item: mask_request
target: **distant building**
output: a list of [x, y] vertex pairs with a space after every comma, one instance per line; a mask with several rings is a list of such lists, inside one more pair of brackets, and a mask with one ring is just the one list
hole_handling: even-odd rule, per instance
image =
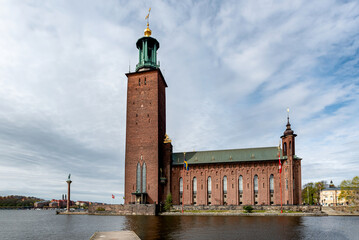
[[341, 192], [341, 189], [337, 187], [335, 187], [332, 181], [331, 182], [327, 188], [323, 189], [320, 193], [320, 204], [323, 206], [333, 206], [344, 205], [348, 205], [347, 201], [344, 199], [339, 199], [339, 196]]
[[89, 203], [91, 202], [85, 201], [78, 201], [74, 204], [81, 207], [88, 206], [89, 206]]
[[[50, 203], [49, 202], [49, 207], [54, 208], [65, 208], [67, 205], [67, 200], [60, 200], [52, 199]], [[74, 202], [72, 201], [70, 201], [70, 206], [74, 205]]]
[[35, 202], [34, 205], [35, 208], [42, 208], [46, 206], [49, 206], [50, 202], [51, 201], [38, 201], [40, 202]]

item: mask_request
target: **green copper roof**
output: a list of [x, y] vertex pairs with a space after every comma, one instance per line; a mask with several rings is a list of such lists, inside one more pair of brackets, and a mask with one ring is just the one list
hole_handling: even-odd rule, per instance
[[157, 62], [157, 50], [158, 50], [160, 46], [158, 41], [154, 38], [147, 36], [149, 37], [143, 37], [139, 39], [138, 40], [136, 44], [136, 45], [139, 50], [139, 62], [136, 66], [136, 71], [138, 71], [142, 68], [146, 68], [155, 69], [159, 68], [159, 64]]
[[[278, 160], [278, 147], [266, 147], [264, 148], [258, 148], [238, 149], [224, 150], [206, 151], [190, 152], [186, 152], [186, 159], [189, 164], [217, 163], [243, 162], [257, 161], [261, 161]], [[172, 153], [172, 165], [178, 165], [183, 164], [184, 156], [183, 152], [178, 153]]]

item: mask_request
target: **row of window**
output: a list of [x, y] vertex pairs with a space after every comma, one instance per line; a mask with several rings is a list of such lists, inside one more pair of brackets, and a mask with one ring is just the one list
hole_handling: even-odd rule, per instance
[[[275, 175], [271, 174], [269, 179], [270, 187], [270, 191], [273, 192], [274, 190], [274, 176]], [[208, 177], [207, 182], [207, 192], [210, 193], [211, 193], [212, 189], [212, 184], [211, 177]], [[238, 183], [239, 188], [237, 189], [241, 192], [243, 192], [243, 177], [241, 176], [239, 176]], [[255, 175], [253, 180], [254, 184], [254, 191], [257, 192], [258, 190], [258, 177], [259, 176]], [[223, 179], [223, 192], [226, 193], [227, 193], [227, 176], [224, 176]], [[197, 179], [198, 178], [194, 177], [192, 182], [193, 186], [193, 193], [196, 193], [197, 191]], [[181, 177], [179, 182], [180, 186], [180, 193], [184, 192], [183, 191], [183, 180]], [[248, 189], [249, 187], [249, 182], [247, 185]], [[218, 184], [217, 187], [218, 189]]]

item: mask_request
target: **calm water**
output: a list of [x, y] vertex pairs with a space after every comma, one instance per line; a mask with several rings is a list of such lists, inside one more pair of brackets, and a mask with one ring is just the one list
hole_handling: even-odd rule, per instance
[[0, 210], [0, 239], [89, 239], [95, 231], [133, 230], [142, 239], [201, 239], [205, 240], [212, 239], [322, 239], [359, 239], [359, 217], [263, 217], [215, 216], [211, 217], [197, 216], [121, 216], [55, 215], [55, 212], [51, 210], [46, 211], [24, 210]]

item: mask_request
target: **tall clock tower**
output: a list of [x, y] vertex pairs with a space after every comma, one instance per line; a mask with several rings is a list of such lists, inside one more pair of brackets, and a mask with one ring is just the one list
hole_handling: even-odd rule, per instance
[[162, 173], [161, 164], [164, 152], [164, 141], [166, 130], [166, 118], [165, 89], [167, 85], [157, 62], [157, 51], [160, 46], [159, 42], [151, 36], [151, 31], [147, 22], [147, 27], [144, 32], [144, 36], [137, 41], [136, 46], [139, 51], [139, 61], [136, 67], [136, 72], [131, 72], [126, 74], [128, 79], [127, 96], [126, 138], [125, 167], [125, 204], [136, 203], [136, 204], [151, 203], [159, 203], [160, 199], [159, 189], [160, 179]]

